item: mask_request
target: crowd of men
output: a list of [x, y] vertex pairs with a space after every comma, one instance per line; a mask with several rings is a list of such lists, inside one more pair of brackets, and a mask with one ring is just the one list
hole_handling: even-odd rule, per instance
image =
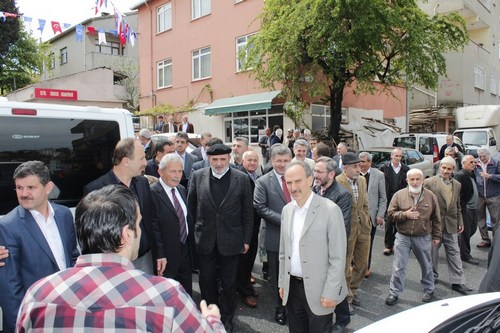
[[[385, 304], [396, 305], [404, 288], [410, 250], [414, 253], [422, 272], [422, 302], [431, 302], [439, 278], [438, 265], [439, 249], [443, 245], [452, 289], [465, 295], [473, 290], [465, 283], [463, 263], [479, 264], [471, 255], [470, 240], [479, 225], [482, 241], [477, 247], [488, 248], [492, 243], [486, 223], [486, 208], [495, 233], [500, 217], [500, 164], [484, 149], [478, 149], [478, 159], [466, 154], [459, 161], [445, 152], [456, 147], [442, 147], [443, 154], [434, 177], [424, 179], [422, 172], [402, 164], [403, 150], [394, 147], [390, 159], [378, 169], [372, 166], [372, 156], [367, 152], [355, 153], [342, 141], [333, 157], [329, 146], [311, 135], [310, 131], [288, 130], [285, 138], [280, 127], [266, 129], [259, 141], [260, 155], [251, 148], [246, 137], [235, 137], [230, 148], [209, 133], [203, 133], [200, 147], [189, 153], [187, 131], [193, 127], [187, 120], [178, 127], [161, 119], [156, 131], [177, 131], [174, 138], [152, 142], [150, 133], [141, 130], [137, 139], [127, 138], [118, 142], [113, 155], [111, 170], [84, 187], [84, 197], [76, 208], [75, 221], [68, 208], [48, 201], [53, 186], [47, 166], [38, 161], [25, 162], [16, 169], [13, 177], [19, 205], [0, 220], [0, 300], [5, 333], [58, 327], [70, 332], [85, 329], [135, 329], [149, 331], [232, 332], [237, 296], [248, 308], [258, 306], [252, 271], [258, 252], [268, 279], [267, 287], [275, 307], [274, 320], [281, 325], [288, 325], [291, 332], [344, 332], [356, 307], [363, 306], [357, 294], [365, 278], [370, 278], [374, 236], [378, 226], [385, 228], [385, 256], [393, 255], [393, 268]], [[193, 272], [198, 272], [202, 302], [198, 308], [193, 302]], [[492, 291], [500, 285], [494, 274], [481, 283], [481, 291]]]

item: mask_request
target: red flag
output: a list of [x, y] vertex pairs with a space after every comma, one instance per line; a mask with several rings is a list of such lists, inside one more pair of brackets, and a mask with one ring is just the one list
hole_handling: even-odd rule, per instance
[[52, 28], [55, 35], [58, 32], [62, 34], [62, 29], [59, 22], [51, 21]]
[[92, 26], [87, 26], [86, 29], [87, 27], [87, 32], [91, 34], [91, 35], [95, 35], [96, 33], [96, 31], [94, 27]]

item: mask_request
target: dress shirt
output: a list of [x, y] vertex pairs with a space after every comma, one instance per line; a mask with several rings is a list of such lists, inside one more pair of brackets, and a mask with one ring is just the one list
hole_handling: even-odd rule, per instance
[[184, 171], [185, 160], [187, 152], [185, 151], [182, 155], [180, 154], [176, 151], [175, 154], [181, 158], [183, 169]]
[[30, 212], [37, 224], [45, 238], [50, 248], [60, 270], [66, 269], [68, 267], [66, 262], [64, 248], [59, 231], [54, 216], [54, 211], [49, 202], [48, 204], [49, 214], [47, 219], [39, 212], [35, 210], [30, 210]]
[[183, 132], [187, 133], [188, 127], [189, 124], [187, 123], [182, 123], [182, 132]]
[[399, 163], [397, 167], [391, 162], [391, 165], [395, 173], [398, 174], [401, 169], [401, 163]]
[[[188, 235], [190, 233], [189, 232], [187, 220], [187, 213], [188, 215], [187, 207], [178, 190], [177, 187], [175, 189], [176, 195], [180, 204], [184, 214], [185, 220], [184, 222], [186, 226], [186, 231]], [[168, 186], [163, 180], [161, 177], [159, 180], [162, 187], [167, 194], [173, 206], [175, 207], [174, 200], [172, 194], [172, 187]]]
[[276, 177], [277, 177], [278, 183], [279, 183], [282, 190], [283, 191], [282, 181], [282, 177], [283, 175], [278, 174], [273, 168], [273, 171]]
[[177, 281], [147, 274], [134, 268], [133, 264], [124, 256], [109, 254], [85, 254], [78, 258], [75, 267], [56, 273], [37, 282], [28, 291], [20, 308], [18, 326], [19, 332], [37, 331], [50, 331], [57, 327], [59, 331], [68, 332], [99, 331], [130, 332], [226, 332], [220, 320], [213, 316], [203, 317], [192, 300]]
[[359, 193], [358, 189], [357, 182], [356, 180], [352, 180], [349, 178], [347, 178], [352, 190], [354, 198], [357, 203], [359, 198]]
[[291, 240], [291, 247], [290, 270], [290, 274], [299, 277], [303, 277], [300, 258], [300, 240], [308, 209], [311, 203], [314, 193], [312, 192], [302, 208], [298, 206], [296, 201], [293, 201], [293, 208], [294, 206], [292, 221], [292, 225], [290, 234]]

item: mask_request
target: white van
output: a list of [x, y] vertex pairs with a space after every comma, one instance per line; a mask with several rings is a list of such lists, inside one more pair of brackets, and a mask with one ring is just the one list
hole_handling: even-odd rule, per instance
[[75, 207], [81, 198], [84, 185], [110, 170], [112, 155], [117, 142], [122, 138], [134, 136], [132, 115], [129, 111], [122, 109], [109, 109], [90, 106], [86, 107], [5, 101], [0, 101], [0, 216], [4, 215], [14, 208], [18, 204], [14, 189], [14, 183], [12, 178], [15, 168], [23, 162], [31, 160], [40, 160], [46, 164], [51, 172], [51, 177], [58, 190], [51, 193], [52, 201], [70, 207]]

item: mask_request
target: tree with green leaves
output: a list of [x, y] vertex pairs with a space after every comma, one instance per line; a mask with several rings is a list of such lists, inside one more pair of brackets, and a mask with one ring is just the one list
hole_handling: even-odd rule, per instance
[[419, 84], [427, 88], [437, 88], [439, 75], [446, 75], [445, 52], [461, 49], [468, 41], [468, 36], [463, 18], [456, 13], [429, 16], [419, 8], [417, 0], [266, 0], [260, 17], [262, 30], [250, 40], [248, 48], [249, 57], [246, 63], [263, 87], [274, 89], [277, 83], [282, 86], [282, 93], [291, 104], [299, 104], [306, 100], [328, 100], [331, 114], [329, 136], [339, 143], [339, 136], [343, 95], [346, 87], [355, 87], [357, 93], [373, 93], [381, 89], [390, 94], [391, 86], [405, 84]]
[[48, 47], [46, 43], [40, 43], [28, 33], [25, 29], [21, 29], [18, 35], [18, 39], [10, 46], [8, 51], [0, 59], [0, 93], [3, 95], [36, 82], [39, 80], [42, 70], [44, 61], [46, 57]]

